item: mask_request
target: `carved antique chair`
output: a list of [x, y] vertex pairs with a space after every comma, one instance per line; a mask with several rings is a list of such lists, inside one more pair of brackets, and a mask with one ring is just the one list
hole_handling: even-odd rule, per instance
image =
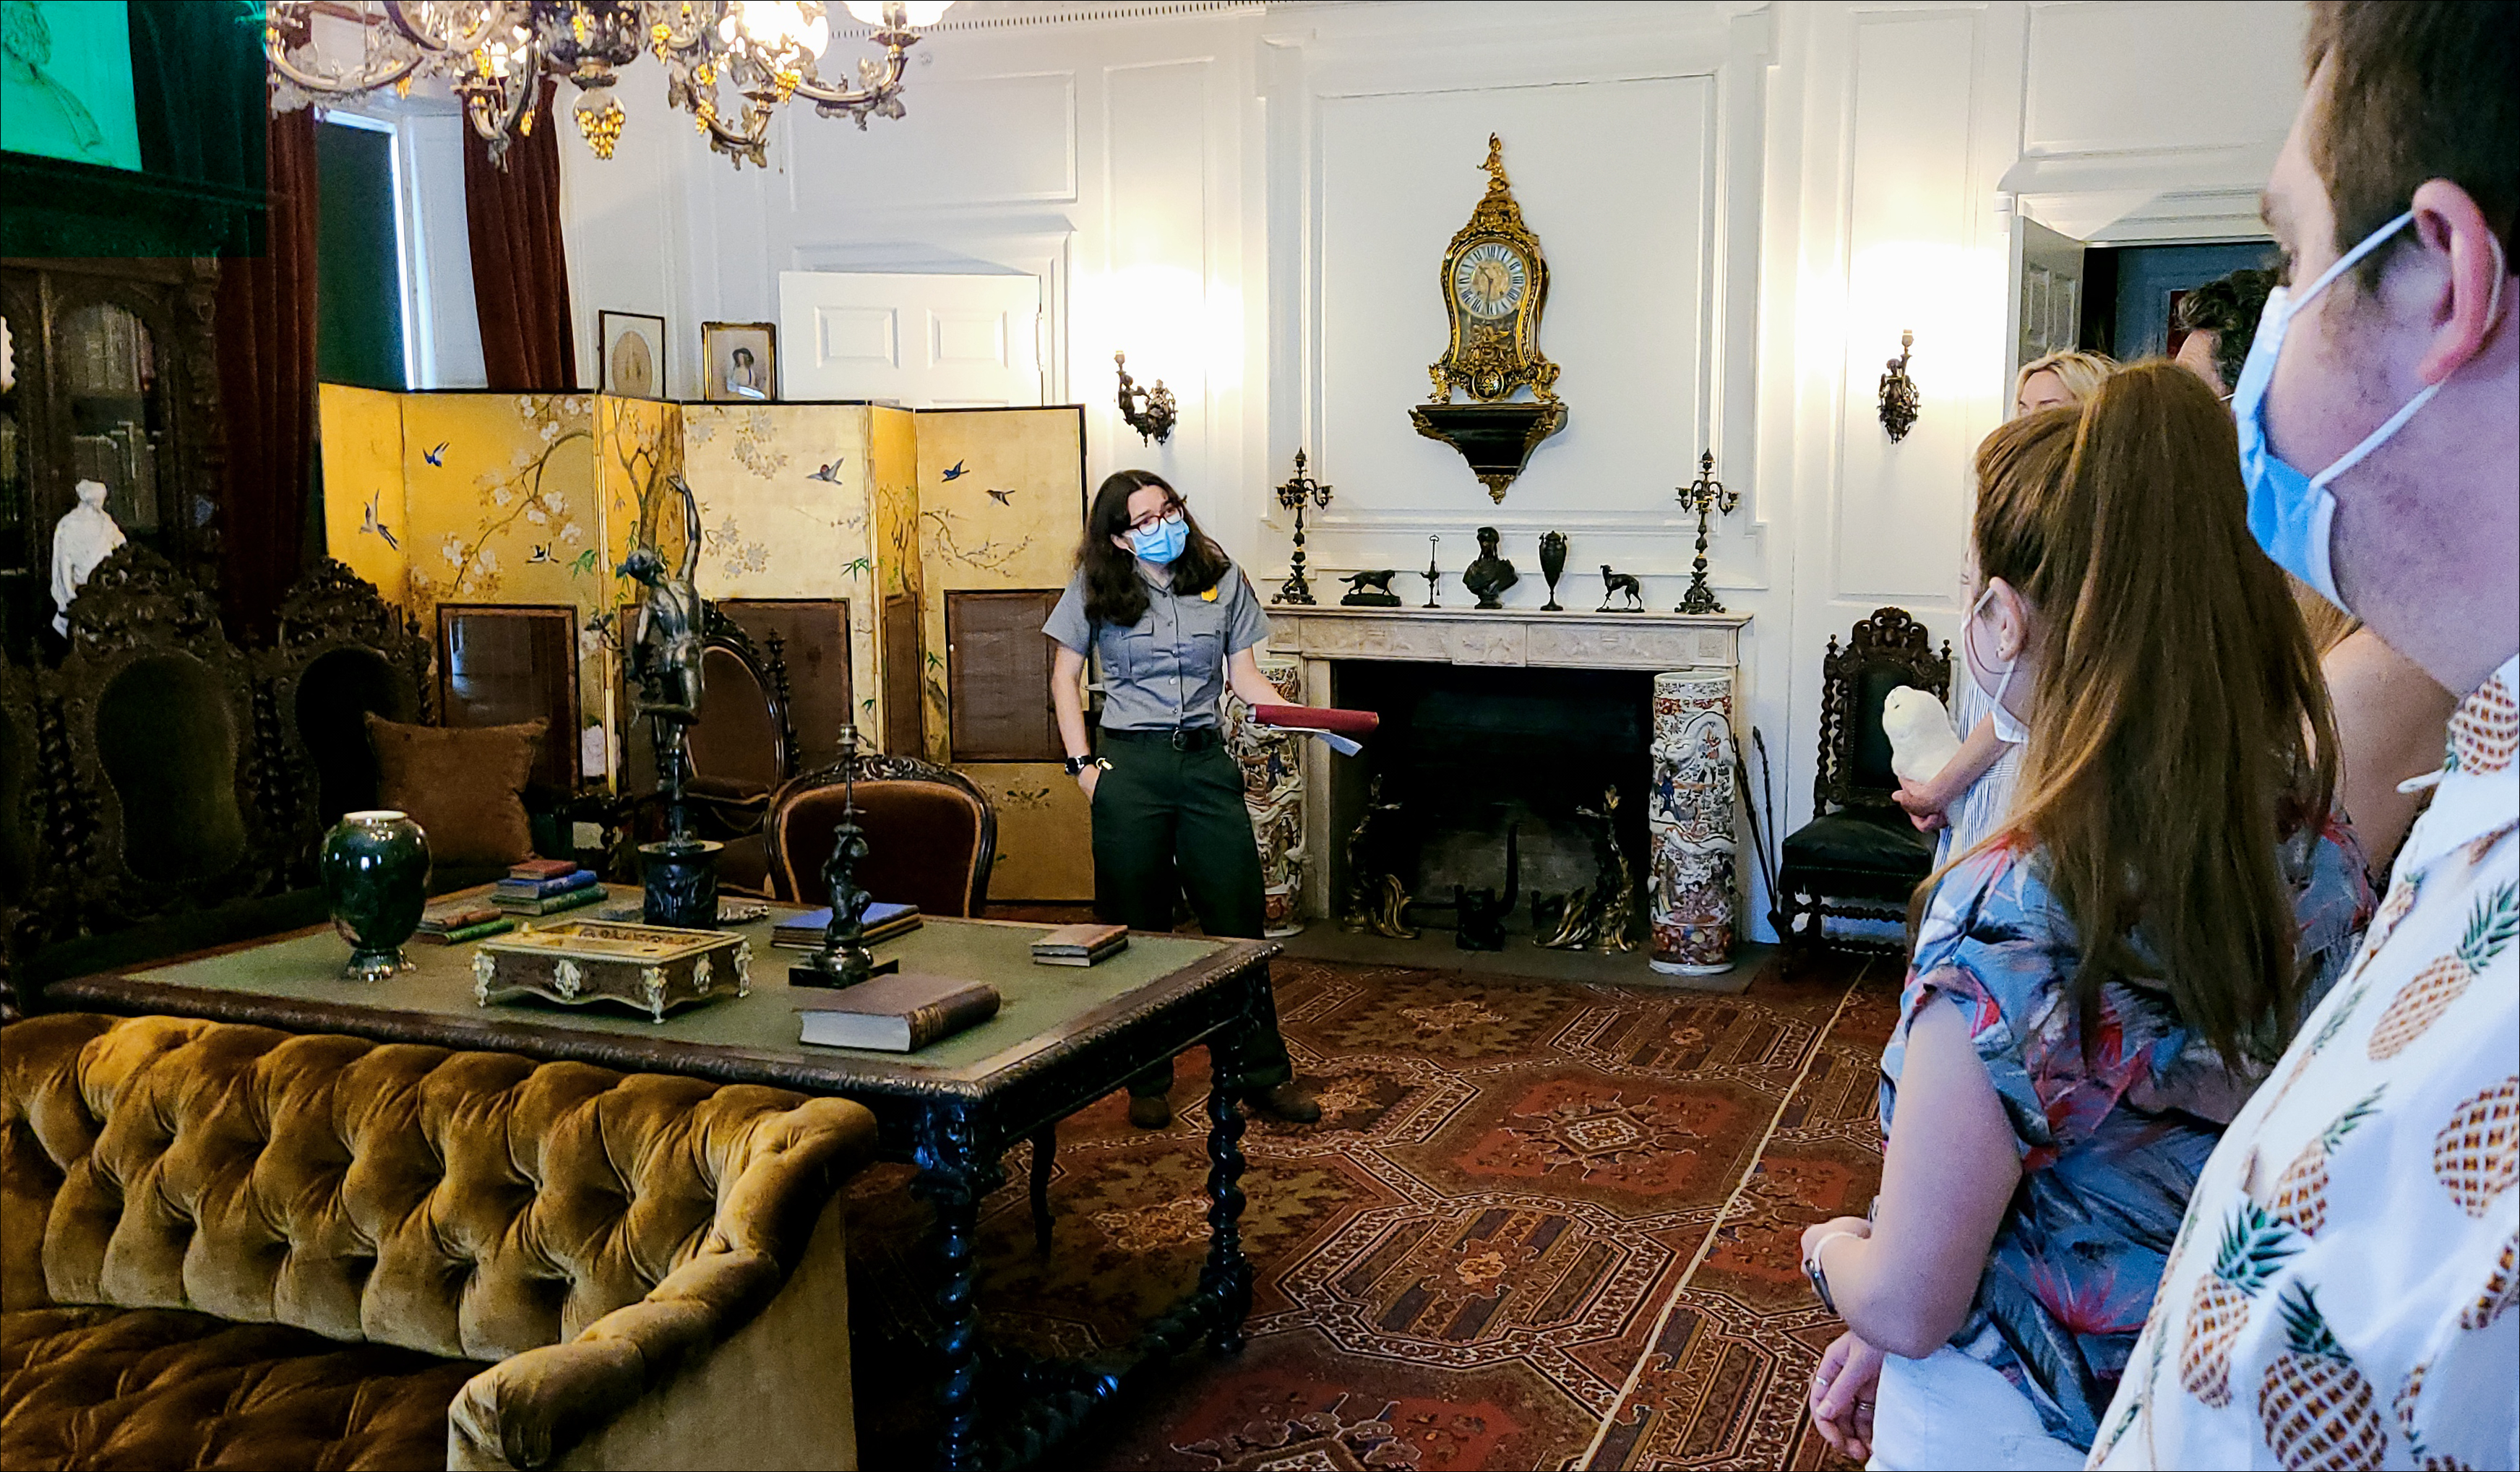
[[288, 857], [292, 878], [310, 880], [315, 849], [343, 813], [380, 806], [380, 774], [363, 720], [369, 712], [404, 725], [433, 722], [432, 646], [414, 618], [384, 602], [374, 587], [337, 560], [327, 558], [291, 590], [279, 610], [277, 643], [257, 656], [276, 747], [269, 775], [275, 811], [288, 813], [293, 840]]
[[790, 717], [791, 697], [780, 636], [771, 634], [766, 651], [712, 602], [703, 604], [702, 659], [705, 695], [700, 718], [686, 735], [686, 752], [691, 771], [685, 789], [700, 837], [727, 842], [720, 866], [721, 882], [731, 888], [766, 893], [770, 866], [762, 834], [773, 792], [798, 773], [797, 743]]
[[[857, 820], [869, 838], [869, 858], [856, 876], [880, 902], [916, 904], [924, 914], [975, 917], [984, 911], [996, 840], [996, 813], [978, 787], [963, 775], [916, 758], [861, 750], [855, 758]], [[830, 858], [845, 798], [847, 765], [835, 763], [786, 782], [771, 800], [765, 825], [773, 895], [808, 908], [828, 904], [821, 871]]]
[[856, 1466], [841, 1183], [872, 1155], [877, 1124], [858, 1103], [701, 1080], [188, 1019], [59, 1013], [0, 1030], [0, 1466], [544, 1467]]
[[1899, 950], [1895, 945], [1829, 937], [1825, 922], [1831, 918], [1903, 922], [1910, 894], [1930, 873], [1935, 840], [1916, 830], [1892, 798], [1898, 784], [1882, 721], [1882, 707], [1890, 691], [1905, 684], [1948, 699], [1952, 666], [1949, 643], [1936, 654], [1926, 630], [1902, 609], [1886, 606], [1854, 627], [1843, 648], [1832, 635], [1822, 664], [1822, 700], [1813, 820], [1784, 839], [1774, 925], [1789, 953], [1805, 956], [1833, 944], [1851, 950]]

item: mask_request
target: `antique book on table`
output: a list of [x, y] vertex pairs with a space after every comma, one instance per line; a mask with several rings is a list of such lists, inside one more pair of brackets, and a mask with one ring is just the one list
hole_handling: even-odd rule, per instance
[[[922, 919], [916, 905], [876, 902], [869, 905], [862, 916], [862, 944], [874, 945], [921, 927]], [[773, 927], [772, 943], [780, 947], [813, 950], [822, 947], [832, 913], [828, 906], [791, 916]]]
[[802, 1044], [905, 1052], [916, 1050], [994, 1017], [1001, 1004], [1000, 993], [985, 983], [916, 973], [904, 973], [877, 978], [836, 993], [827, 1000], [798, 1004]]
[[574, 861], [556, 859], [533, 859], [511, 865], [507, 878], [525, 880], [541, 880], [559, 877], [577, 871], [579, 867]]
[[514, 918], [503, 916], [449, 929], [430, 929], [425, 927], [416, 933], [416, 939], [424, 943], [442, 945], [454, 945], [507, 933], [515, 929], [518, 921]]
[[506, 914], [532, 916], [547, 915], [604, 903], [610, 898], [608, 891], [601, 885], [591, 883], [582, 887], [557, 893], [542, 899], [512, 899], [501, 896], [497, 901], [498, 908]]
[[1087, 966], [1127, 948], [1127, 928], [1114, 924], [1081, 923], [1053, 928], [1031, 945], [1031, 957], [1036, 963]]
[[522, 899], [540, 899], [594, 885], [600, 876], [592, 870], [573, 868], [570, 872], [546, 878], [525, 878], [512, 877], [498, 881], [493, 890], [494, 900]]
[[425, 910], [418, 931], [425, 935], [455, 931], [499, 919], [506, 914], [487, 900], [465, 900], [444, 904]]

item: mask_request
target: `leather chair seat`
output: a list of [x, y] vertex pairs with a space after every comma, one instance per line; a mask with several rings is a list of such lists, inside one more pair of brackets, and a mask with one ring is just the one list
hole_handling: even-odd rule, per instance
[[447, 1410], [466, 1382], [489, 1366], [384, 1345], [339, 1341], [280, 1324], [241, 1324], [199, 1313], [89, 1306], [15, 1309], [0, 1315], [0, 1401], [10, 1407], [0, 1438], [0, 1465], [11, 1467], [443, 1467], [447, 1461]]
[[[915, 904], [927, 915], [975, 914], [985, 896], [985, 878], [993, 838], [986, 804], [976, 793], [940, 780], [860, 779], [855, 787], [857, 821], [869, 840], [869, 858], [855, 875], [880, 902]], [[847, 791], [817, 773], [782, 789], [769, 826], [771, 870], [783, 892], [809, 906], [828, 903], [819, 876], [833, 848]]]
[[1850, 809], [1816, 819], [1785, 838], [1783, 848], [1786, 864], [1792, 867], [1924, 878], [1931, 870], [1935, 842], [1899, 815], [1876, 816]]

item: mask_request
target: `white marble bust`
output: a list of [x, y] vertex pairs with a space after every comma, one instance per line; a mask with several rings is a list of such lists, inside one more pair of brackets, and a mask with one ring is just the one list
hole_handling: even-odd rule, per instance
[[52, 566], [52, 594], [58, 609], [52, 623], [56, 633], [68, 635], [67, 610], [95, 567], [128, 539], [104, 506], [109, 490], [102, 482], [84, 478], [74, 486], [79, 503], [58, 521], [54, 537]]

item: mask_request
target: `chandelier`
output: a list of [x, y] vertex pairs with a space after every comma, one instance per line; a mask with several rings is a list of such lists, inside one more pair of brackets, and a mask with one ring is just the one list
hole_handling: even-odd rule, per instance
[[[827, 6], [817, 0], [270, 0], [264, 13], [274, 112], [303, 108], [320, 96], [358, 96], [387, 87], [404, 96], [419, 79], [443, 75], [495, 161], [502, 161], [510, 137], [530, 135], [543, 78], [563, 79], [580, 89], [572, 116], [597, 156], [610, 158], [626, 118], [610, 92], [616, 72], [649, 50], [666, 67], [668, 105], [681, 109], [739, 170], [745, 160], [764, 166], [768, 127], [777, 108], [801, 95], [824, 116], [849, 115], [863, 131], [870, 115], [899, 119], [906, 52], [953, 0], [847, 0], [846, 13], [874, 29], [868, 39], [883, 49], [883, 59], [860, 58], [854, 89], [824, 82], [815, 69], [831, 39]], [[357, 24], [359, 53], [354, 61], [327, 60], [315, 38], [319, 20]], [[723, 106], [722, 82], [741, 98], [740, 111]]]

